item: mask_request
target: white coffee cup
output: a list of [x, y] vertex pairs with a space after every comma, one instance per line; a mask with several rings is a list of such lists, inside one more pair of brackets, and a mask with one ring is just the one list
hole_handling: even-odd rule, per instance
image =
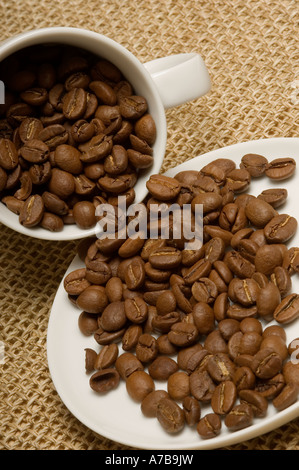
[[[140, 176], [134, 188], [136, 195], [135, 202], [141, 202], [147, 194], [146, 183], [151, 174], [159, 173], [163, 162], [166, 147], [167, 133], [165, 109], [176, 106], [195, 99], [205, 94], [210, 90], [211, 84], [209, 74], [203, 60], [198, 53], [185, 53], [159, 58], [143, 64], [127, 49], [115, 41], [103, 35], [84, 29], [64, 27], [51, 27], [26, 32], [8, 39], [0, 44], [0, 62], [15, 52], [30, 46], [46, 43], [58, 43], [76, 46], [87, 50], [114, 63], [133, 86], [136, 93], [145, 97], [148, 103], [150, 113], [155, 120], [157, 131], [157, 136], [153, 149], [154, 165]], [[27, 229], [19, 223], [18, 216], [8, 210], [4, 204], [0, 202], [0, 222], [18, 232], [36, 238], [48, 240], [72, 240], [79, 239], [94, 235], [94, 229], [88, 230], [82, 230], [75, 225], [65, 226], [61, 232], [51, 232], [39, 227]]]

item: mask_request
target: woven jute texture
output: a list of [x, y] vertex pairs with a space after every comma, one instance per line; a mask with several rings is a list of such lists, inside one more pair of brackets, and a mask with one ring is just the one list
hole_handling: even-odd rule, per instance
[[[167, 169], [203, 153], [225, 146], [254, 139], [270, 137], [297, 137], [299, 128], [298, 105], [299, 99], [298, 2], [293, 0], [114, 0], [0, 0], [0, 40], [6, 39], [13, 35], [36, 28], [52, 26], [67, 26], [82, 27], [107, 35], [129, 49], [143, 62], [171, 54], [196, 51], [201, 54], [209, 70], [213, 84], [212, 90], [205, 97], [167, 111], [168, 139], [163, 169]], [[5, 363], [0, 365], [0, 448], [10, 450], [68, 450], [115, 450], [128, 448], [98, 435], [84, 426], [68, 411], [55, 390], [49, 373], [46, 352], [47, 326], [52, 303], [57, 289], [66, 269], [75, 255], [77, 242], [44, 242], [22, 236], [0, 224], [0, 338], [5, 347]], [[231, 450], [282, 450], [299, 449], [299, 420], [295, 420], [287, 425], [252, 440], [228, 447]]]

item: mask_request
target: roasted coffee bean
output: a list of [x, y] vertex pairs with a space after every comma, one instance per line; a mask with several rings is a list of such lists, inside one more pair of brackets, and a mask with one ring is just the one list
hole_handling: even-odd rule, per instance
[[240, 168], [244, 168], [245, 169], [250, 173], [251, 177], [259, 177], [263, 175], [268, 167], [268, 161], [264, 156], [256, 154], [247, 154], [242, 157], [240, 165]]
[[285, 386], [279, 394], [279, 395], [274, 398], [273, 400], [273, 404], [275, 408], [279, 411], [281, 411], [290, 406], [297, 400], [299, 389], [298, 385], [290, 383], [289, 383], [285, 385]]
[[283, 361], [287, 359], [288, 357], [288, 349], [284, 339], [277, 335], [269, 335], [263, 339], [260, 345], [260, 349], [271, 349], [276, 352], [280, 355]]
[[37, 226], [41, 222], [44, 212], [44, 204], [40, 195], [34, 195], [29, 197], [20, 211], [19, 220], [22, 226], [30, 228]]
[[60, 169], [75, 175], [83, 172], [83, 168], [82, 163], [80, 159], [81, 154], [76, 148], [65, 144], [63, 144], [56, 147], [54, 155], [55, 163]]
[[93, 374], [90, 379], [90, 386], [95, 392], [100, 393], [105, 393], [116, 388], [119, 383], [120, 377], [117, 371], [111, 368], [107, 368]]
[[155, 143], [156, 137], [157, 132], [155, 123], [151, 115], [150, 114], [146, 114], [140, 118], [136, 123], [135, 126], [135, 130], [137, 137], [146, 141], [149, 145], [153, 145]]
[[246, 366], [242, 366], [237, 368], [233, 376], [233, 381], [235, 385], [238, 392], [245, 389], [253, 389], [255, 384], [256, 379], [255, 376], [250, 367]]
[[200, 420], [197, 425], [197, 431], [201, 438], [205, 439], [209, 439], [215, 437], [220, 434], [221, 428], [221, 421], [220, 417], [216, 414], [212, 413], [208, 413], [206, 416], [201, 419]]
[[179, 194], [181, 187], [180, 183], [176, 179], [172, 178], [162, 175], [152, 175], [146, 184], [147, 188], [151, 195], [160, 201], [166, 201], [170, 200], [174, 198]]
[[94, 334], [94, 338], [98, 344], [102, 345], [102, 346], [113, 343], [117, 343], [121, 341], [126, 329], [125, 327], [120, 329], [120, 330], [109, 332], [105, 331], [102, 327], [99, 327], [97, 331]]
[[108, 332], [120, 330], [126, 324], [127, 318], [125, 312], [124, 302], [120, 301], [116, 301], [109, 304], [104, 310], [101, 316], [100, 324], [103, 329]]
[[299, 296], [294, 293], [286, 296], [276, 308], [273, 314], [275, 320], [279, 323], [283, 324], [287, 324], [293, 321], [298, 318], [299, 314]]
[[191, 395], [201, 402], [209, 402], [211, 399], [214, 391], [216, 387], [212, 379], [209, 374], [206, 370], [201, 371], [197, 368], [190, 376], [190, 387]]
[[173, 359], [169, 357], [165, 356], [159, 356], [148, 366], [148, 371], [151, 377], [155, 380], [166, 380], [173, 374], [178, 371], [179, 367], [176, 361]]
[[49, 147], [50, 151], [55, 150], [55, 149], [58, 145], [62, 145], [66, 143], [68, 140], [68, 134], [64, 126], [60, 124], [51, 124], [53, 125], [49, 125], [42, 130], [39, 134], [38, 138], [42, 141]]
[[271, 205], [274, 209], [278, 208], [284, 204], [288, 196], [288, 193], [286, 189], [282, 188], [270, 188], [272, 189], [263, 190], [257, 197]]
[[118, 352], [119, 352], [117, 344], [113, 343], [112, 344], [106, 345], [102, 347], [94, 362], [94, 368], [98, 370], [110, 368], [115, 362], [118, 356]]
[[226, 185], [235, 192], [237, 193], [245, 191], [248, 188], [251, 181], [251, 177], [249, 172], [245, 169], [234, 169], [227, 174], [226, 179]]
[[44, 212], [43, 216], [40, 223], [40, 226], [45, 229], [51, 232], [59, 232], [63, 230], [64, 224], [62, 219], [58, 216], [54, 214], [48, 212]]
[[274, 270], [274, 271], [271, 275], [270, 279], [273, 284], [278, 287], [281, 297], [282, 298], [283, 298], [290, 292], [292, 285], [292, 281], [289, 273], [287, 269], [283, 266], [277, 266]]
[[139, 337], [138, 342], [136, 346], [136, 355], [139, 360], [143, 363], [147, 363], [152, 361], [157, 357], [158, 353], [158, 346], [155, 338], [151, 335], [147, 333], [144, 333]]
[[245, 209], [245, 213], [251, 224], [258, 228], [263, 228], [269, 221], [275, 217], [276, 213], [275, 209], [269, 204], [265, 201], [261, 199], [257, 198], [253, 198], [253, 199], [249, 201]]
[[268, 379], [274, 377], [280, 370], [282, 365], [282, 361], [281, 357], [277, 353], [270, 349], [262, 349], [254, 355], [251, 367], [256, 376], [262, 379]]
[[225, 424], [230, 431], [237, 431], [241, 429], [245, 428], [251, 425], [253, 420], [253, 412], [251, 406], [247, 404], [243, 403], [235, 406], [228, 414], [225, 418]]
[[63, 105], [62, 110], [64, 115], [67, 119], [74, 120], [78, 119], [83, 116], [86, 108], [87, 102], [87, 98], [86, 91], [82, 88], [73, 88], [63, 97]]
[[0, 192], [1, 192], [6, 188], [8, 177], [7, 178], [7, 174], [0, 166]]
[[138, 342], [140, 336], [143, 334], [143, 330], [141, 326], [136, 324], [133, 324], [128, 327], [125, 332], [122, 338], [122, 347], [124, 351], [129, 351], [133, 350], [136, 346]]
[[170, 375], [167, 382], [167, 390], [171, 398], [177, 401], [181, 401], [190, 395], [190, 381], [189, 376], [186, 372], [182, 371], [178, 371]]
[[164, 390], [153, 390], [155, 391], [151, 392], [142, 400], [141, 405], [141, 410], [144, 416], [149, 417], [156, 417], [157, 415], [157, 410], [158, 404], [161, 400], [165, 398], [169, 398], [169, 394]]
[[91, 283], [95, 285], [101, 285], [106, 284], [106, 282], [110, 279], [112, 274], [110, 266], [104, 261], [100, 260], [102, 259], [96, 258], [98, 259], [86, 259], [86, 279]]
[[78, 325], [81, 332], [83, 334], [86, 336], [90, 336], [93, 335], [98, 328], [97, 316], [89, 313], [87, 312], [82, 312], [79, 317], [78, 321]]
[[144, 367], [140, 361], [134, 354], [129, 352], [122, 353], [124, 354], [119, 355], [116, 361], [115, 366], [120, 375], [122, 379], [126, 380], [133, 372], [139, 371], [143, 371]]
[[101, 102], [105, 104], [110, 106], [114, 106], [115, 105], [117, 101], [117, 97], [116, 93], [110, 85], [103, 81], [91, 81], [93, 82], [89, 83], [89, 87], [95, 94], [100, 101]]
[[220, 382], [228, 380], [232, 380], [235, 371], [235, 367], [233, 363], [227, 354], [220, 353], [212, 355], [207, 364], [207, 370], [212, 378], [217, 382]]
[[177, 322], [171, 326], [168, 336], [169, 341], [176, 346], [185, 347], [189, 346], [195, 342], [198, 337], [198, 331], [195, 325], [182, 322]]
[[193, 317], [195, 325], [198, 330], [199, 334], [207, 335], [209, 333], [214, 330], [215, 326], [215, 318], [213, 310], [211, 306], [204, 302], [197, 302], [193, 308]]
[[225, 260], [224, 260], [227, 264], [230, 270], [237, 276], [242, 279], [249, 278], [252, 276], [255, 270], [255, 266], [250, 262], [240, 255], [237, 251], [234, 250], [229, 252], [225, 255]]
[[144, 97], [136, 95], [132, 95], [130, 96], [121, 98], [119, 103], [119, 107], [121, 115], [126, 119], [132, 119], [137, 120], [147, 111], [148, 107], [147, 103]]
[[273, 160], [269, 163], [269, 164], [265, 172], [266, 176], [277, 181], [284, 180], [290, 177], [294, 174], [296, 167], [296, 163], [294, 159], [290, 158], [278, 158]]
[[89, 313], [97, 314], [102, 313], [108, 304], [108, 299], [105, 292], [105, 288], [102, 286], [92, 286], [92, 285], [83, 290], [77, 299], [76, 303], [79, 308]]
[[[87, 201], [81, 201], [77, 203], [76, 203], [73, 209], [73, 213], [74, 219], [77, 225], [82, 229], [88, 229], [92, 227], [96, 224], [95, 208], [94, 206], [91, 202]], [[53, 190], [53, 185], [52, 188]]]
[[261, 418], [265, 416], [266, 416], [268, 407], [268, 402], [266, 398], [261, 395], [261, 394], [254, 390], [249, 390], [243, 389], [245, 390], [240, 390], [238, 394], [240, 399], [241, 404], [245, 404], [249, 405], [252, 409], [254, 416], [257, 417]]
[[147, 372], [138, 370], [132, 373], [127, 377], [126, 384], [126, 388], [129, 395], [134, 401], [141, 403], [147, 395], [155, 390], [155, 385], [153, 380]]
[[185, 417], [184, 412], [180, 406], [176, 402], [170, 398], [162, 398], [157, 405], [157, 418], [159, 422], [165, 431], [172, 434], [177, 433], [183, 429], [185, 424]]
[[94, 371], [94, 362], [97, 356], [97, 352], [90, 348], [86, 348], [85, 351], [85, 367], [86, 373], [89, 373]]
[[196, 301], [200, 302], [204, 302], [208, 304], [210, 304], [214, 303], [215, 299], [216, 299], [218, 294], [218, 290], [214, 282], [212, 281], [208, 278], [200, 278], [199, 280], [194, 283], [191, 290], [194, 297]]
[[199, 422], [201, 414], [201, 410], [199, 402], [193, 397], [189, 396], [188, 396], [184, 398], [182, 403], [183, 407], [183, 412], [184, 410], [186, 424], [191, 427], [195, 425]]
[[292, 238], [296, 231], [297, 227], [297, 222], [295, 218], [287, 214], [282, 214], [276, 216], [272, 218], [264, 228], [265, 237], [269, 243], [283, 243], [287, 242], [291, 238]]
[[23, 146], [20, 150], [21, 156], [27, 161], [31, 163], [44, 163], [49, 157], [49, 152], [50, 152], [49, 148], [43, 141], [35, 139], [31, 139], [31, 140], [25, 142]]
[[230, 412], [234, 405], [237, 397], [237, 390], [234, 382], [228, 380], [223, 382], [216, 386], [211, 399], [211, 405], [214, 412], [219, 415], [225, 415]]
[[284, 269], [291, 275], [295, 273], [299, 272], [299, 249], [296, 247], [291, 247], [284, 255], [283, 260], [283, 264], [282, 265]]
[[265, 275], [268, 276], [272, 274], [277, 266], [281, 266], [283, 262], [283, 257], [286, 252], [286, 248], [280, 244], [276, 245], [272, 244], [270, 245], [264, 245], [259, 248], [256, 253], [255, 260], [255, 267], [256, 271]]
[[[2, 202], [6, 205], [8, 209], [18, 215], [19, 215], [25, 203], [24, 201], [19, 200], [16, 198], [12, 196], [7, 196], [2, 199]], [[0, 191], [1, 189], [1, 170], [3, 169], [0, 169]]]
[[261, 288], [259, 292], [257, 297], [256, 304], [258, 311], [259, 316], [269, 321], [273, 319], [273, 315], [275, 310], [280, 303], [281, 299], [281, 295], [279, 290], [277, 286], [272, 283], [268, 283], [265, 287]]
[[8, 139], [3, 138], [1, 139], [0, 140], [0, 164], [3, 169], [7, 170], [11, 170], [17, 167], [18, 163], [18, 157], [17, 150], [13, 142], [12, 142]]
[[192, 346], [179, 350], [177, 360], [179, 367], [184, 370], [189, 374], [195, 371], [197, 367], [208, 353], [208, 350], [203, 349], [202, 345], [198, 343]]
[[242, 279], [234, 278], [230, 283], [228, 289], [228, 296], [233, 302], [237, 302], [246, 307], [255, 304], [259, 295], [260, 289], [257, 283], [252, 279]]

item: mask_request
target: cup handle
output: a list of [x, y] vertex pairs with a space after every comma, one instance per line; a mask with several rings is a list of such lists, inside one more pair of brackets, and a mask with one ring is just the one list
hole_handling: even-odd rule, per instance
[[195, 99], [207, 93], [211, 87], [211, 82], [209, 74], [204, 62], [200, 55], [196, 53], [182, 53], [152, 60], [144, 64], [145, 67], [150, 74], [157, 87], [165, 109], [179, 105]]

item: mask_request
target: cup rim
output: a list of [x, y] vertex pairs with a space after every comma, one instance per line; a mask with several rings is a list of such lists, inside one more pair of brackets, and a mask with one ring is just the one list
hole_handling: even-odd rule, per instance
[[[150, 74], [137, 57], [124, 46], [108, 36], [84, 28], [68, 27], [47, 27], [26, 31], [5, 40], [0, 45], [0, 62], [14, 53], [27, 47], [45, 43], [60, 43], [74, 45], [90, 51], [96, 54], [96, 46], [90, 47], [86, 44], [81, 44], [79, 38], [96, 42], [94, 41], [99, 41], [110, 48], [118, 51], [118, 55], [125, 56], [125, 60], [129, 62], [130, 66], [138, 73], [138, 77], [142, 76], [146, 88], [152, 99], [152, 104], [149, 108], [150, 113], [154, 112], [154, 117], [158, 130], [158, 137], [154, 147], [154, 165], [141, 175], [140, 175], [134, 188], [136, 193], [135, 203], [142, 202], [148, 192], [145, 184], [150, 175], [159, 173], [161, 169], [165, 155], [167, 139], [167, 125], [165, 111], [162, 101], [157, 88]], [[17, 232], [33, 238], [55, 241], [70, 240], [75, 240], [89, 237], [94, 234], [95, 228], [88, 230], [81, 229], [75, 225], [69, 226], [65, 226], [61, 232], [51, 232], [40, 227], [33, 229], [28, 229], [20, 224], [17, 216], [9, 211], [3, 203], [0, 203], [0, 222]], [[103, 56], [99, 51], [98, 56]], [[16, 220], [10, 220], [12, 216]]]

